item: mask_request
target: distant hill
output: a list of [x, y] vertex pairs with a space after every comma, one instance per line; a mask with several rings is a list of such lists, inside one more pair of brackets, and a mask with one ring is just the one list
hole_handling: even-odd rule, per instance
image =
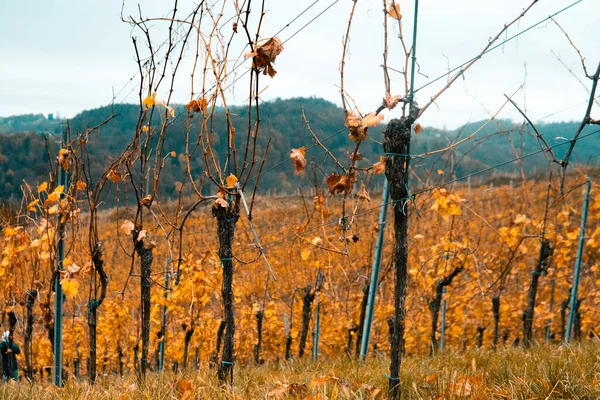
[[[313, 130], [332, 152], [342, 160], [346, 160], [353, 146], [344, 129], [344, 111], [334, 104], [319, 98], [294, 98], [267, 102], [261, 105], [261, 122], [256, 157], [261, 158], [269, 137], [271, 144], [260, 184], [261, 190], [270, 189], [290, 191], [298, 187], [310, 186], [310, 174], [296, 174], [289, 156], [290, 149], [315, 144], [302, 119], [300, 105], [304, 108]], [[45, 147], [47, 142], [53, 158], [57, 151], [56, 136], [67, 121], [58, 119], [48, 120], [42, 114], [0, 118], [0, 197], [19, 196], [23, 179], [33, 186], [48, 179], [48, 159]], [[497, 120], [487, 125], [472, 139], [447, 152], [433, 155], [424, 160], [414, 160], [412, 166], [419, 175], [432, 168], [448, 171], [454, 167], [458, 176], [485, 168], [540, 149], [530, 127], [504, 120]], [[89, 146], [93, 172], [100, 171], [122, 152], [134, 133], [139, 109], [138, 105], [120, 104], [114, 107], [119, 116], [104, 126], [91, 138]], [[169, 125], [164, 148], [165, 152], [176, 151], [177, 157], [167, 159], [162, 177], [161, 194], [168, 196], [173, 195], [185, 172], [185, 117], [180, 117]], [[472, 122], [456, 130], [443, 130], [424, 127], [422, 133], [414, 137], [411, 152], [417, 154], [442, 148], [473, 133], [485, 122]], [[578, 122], [539, 124], [537, 127], [551, 145], [562, 142], [555, 137], [571, 138], [577, 129]], [[81, 112], [69, 122], [72, 128], [79, 131], [103, 121], [111, 112], [111, 106]], [[364, 158], [360, 165], [367, 166], [378, 161], [381, 151], [381, 128], [370, 129], [369, 138], [360, 148]], [[216, 110], [213, 123], [215, 133], [213, 141], [217, 154], [226, 154], [226, 121], [222, 110]], [[579, 143], [573, 156], [573, 162], [584, 162], [600, 153], [600, 141], [593, 137]], [[315, 162], [321, 177], [335, 171], [335, 166], [320, 147], [316, 146], [307, 151], [307, 160]], [[240, 107], [230, 109], [237, 132], [245, 132], [247, 109]], [[544, 154], [523, 159], [523, 167], [529, 171], [535, 167], [546, 167]], [[195, 176], [200, 177], [205, 162], [200, 148], [192, 157], [191, 164]], [[516, 172], [517, 164], [512, 163], [499, 170], [510, 173]], [[198, 132], [198, 120], [191, 123], [191, 141], [195, 142], [194, 132]], [[568, 146], [560, 146], [554, 151], [560, 159]], [[175, 106], [177, 116], [185, 111], [184, 106]], [[594, 131], [589, 127], [584, 133]]]

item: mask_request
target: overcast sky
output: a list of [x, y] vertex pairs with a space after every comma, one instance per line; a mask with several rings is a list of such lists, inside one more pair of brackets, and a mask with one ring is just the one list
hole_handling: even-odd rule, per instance
[[[137, 102], [137, 80], [129, 81], [137, 71], [131, 37], [141, 35], [119, 19], [123, 0], [0, 0], [0, 116], [29, 113], [58, 113], [62, 116], [72, 117], [81, 111], [111, 103], [113, 90], [120, 93], [115, 102]], [[514, 97], [533, 120], [546, 122], [582, 119], [591, 81], [584, 77], [579, 57], [562, 32], [551, 22], [546, 22], [485, 56], [430, 108], [421, 121], [424, 126], [455, 127], [467, 122], [484, 119], [497, 111], [504, 101], [503, 93], [512, 94], [525, 82], [525, 87]], [[421, 75], [416, 76], [416, 87], [420, 88], [452, 67], [459, 65], [480, 52], [490, 38], [498, 33], [504, 23], [515, 18], [531, 1], [519, 0], [492, 1], [488, 0], [420, 0], [417, 51]], [[316, 95], [340, 104], [338, 68], [342, 51], [342, 40], [352, 4], [352, 0], [338, 0], [329, 10], [285, 44], [285, 50], [276, 61], [277, 77], [261, 80], [268, 86], [261, 96], [263, 100]], [[366, 112], [377, 107], [384, 92], [381, 68], [382, 58], [382, 0], [358, 0], [346, 69], [346, 90], [356, 100], [361, 111]], [[586, 58], [588, 70], [593, 73], [600, 59], [600, 0], [584, 0], [556, 17]], [[262, 29], [263, 37], [272, 36], [315, 0], [266, 0], [266, 13]], [[502, 38], [510, 37], [574, 2], [576, 0], [539, 0], [530, 12]], [[320, 0], [279, 35], [284, 41], [335, 1]], [[189, 66], [185, 63], [175, 89], [172, 102], [183, 103], [190, 100]], [[140, 0], [145, 16], [169, 15], [173, 2], [166, 0]], [[390, 67], [402, 69], [401, 52], [397, 24], [390, 27]], [[414, 1], [401, 0], [405, 36], [410, 42]], [[422, 105], [446, 83], [444, 78], [417, 92], [417, 101]], [[230, 103], [242, 103], [247, 90], [246, 80], [242, 79], [232, 90]], [[393, 93], [402, 94], [403, 86], [400, 74], [391, 71]], [[195, 2], [179, 0], [180, 16], [188, 15]], [[498, 117], [521, 120], [515, 110], [508, 105]], [[125, 0], [125, 13], [137, 13], [137, 1]], [[157, 22], [152, 29], [166, 31], [166, 25]], [[253, 11], [258, 14], [260, 1], [254, 0]], [[236, 71], [243, 72], [248, 69], [248, 61]]]

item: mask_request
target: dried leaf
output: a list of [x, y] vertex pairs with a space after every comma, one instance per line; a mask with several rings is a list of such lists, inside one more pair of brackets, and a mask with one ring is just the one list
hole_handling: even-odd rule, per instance
[[39, 185], [37, 189], [38, 193], [39, 193], [43, 192], [47, 190], [48, 184], [47, 182], [43, 182], [43, 183]]
[[345, 126], [350, 130], [349, 136], [354, 142], [359, 142], [365, 139], [367, 135], [365, 128], [361, 123], [361, 118], [353, 112], [347, 112], [345, 119]]
[[253, 67], [263, 72], [263, 74], [273, 77], [275, 76], [276, 72], [272, 65], [272, 64], [283, 50], [283, 45], [281, 41], [277, 36], [269, 39], [261, 45], [255, 45], [254, 51], [244, 54], [245, 58], [253, 57]]
[[62, 149], [59, 151], [58, 158], [58, 162], [64, 170], [68, 170], [70, 163], [70, 151], [66, 149]]
[[420, 132], [421, 134], [422, 128], [421, 126], [419, 123], [415, 124], [414, 129], [415, 134], [417, 134], [417, 136]]
[[383, 106], [384, 106], [390, 110], [394, 109], [397, 105], [398, 104], [400, 99], [399, 96], [391, 96], [389, 92], [386, 92], [386, 96], [383, 100]]
[[199, 112], [206, 116], [207, 109], [208, 107], [208, 103], [206, 98], [201, 98], [197, 100], [191, 100], [186, 106], [187, 111], [191, 114], [197, 112]]
[[385, 170], [385, 158], [382, 156], [380, 156], [380, 160], [377, 163], [373, 164], [373, 172], [376, 174], [380, 174], [384, 172]]
[[303, 171], [307, 164], [307, 160], [306, 162], [305, 155], [306, 151], [304, 146], [303, 146], [298, 149], [292, 149], [290, 156], [292, 159], [297, 172]]
[[395, 3], [393, 0], [388, 11], [389, 14], [391, 18], [398, 20], [400, 20], [402, 17], [400, 10], [400, 5]]
[[85, 190], [87, 188], [87, 184], [84, 182], [80, 180], [79, 179], [76, 183], [76, 190], [81, 191]]
[[133, 222], [129, 220], [124, 220], [121, 226], [121, 230], [127, 235], [130, 235], [132, 231], [133, 231], [135, 227]]
[[361, 122], [361, 125], [366, 128], [366, 127], [370, 127], [377, 126], [381, 120], [382, 121], [384, 119], [384, 115], [382, 114], [377, 115], [375, 112], [371, 112], [371, 113], [364, 117]]
[[153, 196], [149, 194], [150, 195], [145, 196], [141, 201], [141, 205], [145, 206], [149, 209], [153, 201]]
[[226, 178], [226, 188], [229, 189], [233, 189], [238, 181], [238, 179], [235, 175], [231, 174]]
[[371, 200], [368, 189], [367, 188], [364, 183], [365, 182], [361, 182], [361, 185], [359, 190], [356, 194], [355, 196], [360, 199], [365, 200], [369, 202], [371, 202]]
[[227, 208], [229, 207], [229, 203], [227, 198], [227, 194], [224, 190], [219, 189], [217, 193], [217, 198], [214, 202], [213, 206], [216, 208], [220, 207]]
[[122, 180], [122, 174], [119, 172], [112, 169], [111, 169], [106, 176], [107, 179], [114, 183], [118, 183], [117, 182]]
[[327, 183], [330, 193], [334, 194], [346, 192], [347, 193], [351, 193], [353, 188], [354, 183], [356, 183], [356, 175], [357, 174], [353, 173], [347, 176], [340, 176], [336, 171], [327, 178]]
[[140, 230], [136, 239], [136, 242], [138, 242], [144, 239], [147, 235], [147, 230]]

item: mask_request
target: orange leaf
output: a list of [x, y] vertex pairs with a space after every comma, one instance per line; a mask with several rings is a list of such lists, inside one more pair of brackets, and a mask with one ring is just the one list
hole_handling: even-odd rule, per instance
[[303, 146], [298, 149], [292, 149], [290, 156], [292, 159], [297, 172], [303, 171], [307, 165], [307, 161], [305, 159], [305, 147]]
[[414, 126], [414, 130], [415, 134], [417, 134], [421, 133], [422, 129], [421, 125], [418, 123]]
[[395, 3], [393, 0], [388, 11], [391, 18], [398, 20], [399, 20], [403, 17], [402, 16], [400, 12], [400, 5]]
[[385, 171], [385, 158], [382, 156], [380, 156], [380, 160], [376, 163], [373, 166], [373, 172], [376, 174], [380, 174]]
[[231, 174], [226, 178], [226, 188], [229, 189], [233, 189], [238, 181], [238, 179], [235, 175]]

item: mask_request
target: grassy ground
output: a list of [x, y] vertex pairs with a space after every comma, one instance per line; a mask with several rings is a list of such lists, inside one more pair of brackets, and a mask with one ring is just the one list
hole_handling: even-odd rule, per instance
[[[387, 393], [387, 359], [378, 358], [362, 363], [344, 359], [313, 362], [306, 360], [274, 365], [238, 367], [235, 373], [235, 386], [231, 391], [219, 387], [213, 370], [207, 368], [182, 374], [150, 374], [142, 386], [136, 385], [134, 377], [102, 376], [94, 387], [85, 382], [69, 381], [63, 390], [44, 384], [17, 383], [2, 386], [2, 399], [251, 399], [282, 398], [319, 399], [358, 399], [385, 398]], [[402, 369], [402, 395], [406, 399], [600, 399], [600, 343], [596, 341], [570, 347], [564, 346], [557, 347], [543, 346], [529, 350], [509, 348], [496, 351], [471, 351], [464, 353], [448, 353], [435, 357], [416, 356], [407, 358]]]

